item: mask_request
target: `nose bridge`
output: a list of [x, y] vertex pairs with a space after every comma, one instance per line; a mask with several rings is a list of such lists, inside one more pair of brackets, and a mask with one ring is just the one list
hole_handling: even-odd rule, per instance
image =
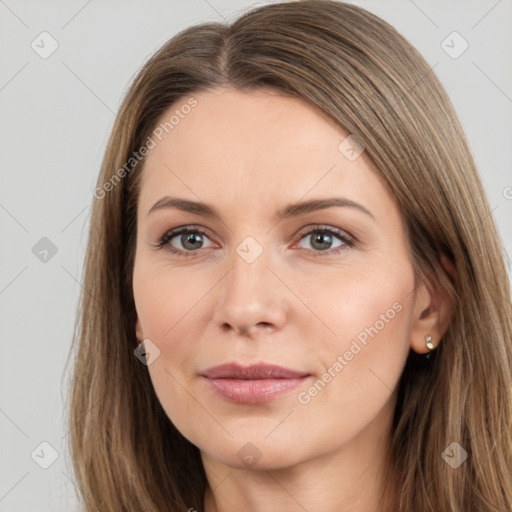
[[225, 277], [221, 290], [222, 296], [216, 311], [217, 321], [224, 325], [227, 324], [239, 331], [245, 331], [258, 324], [272, 324], [276, 327], [281, 324], [283, 317], [282, 304], [279, 298], [280, 288], [278, 281], [273, 273], [269, 268], [272, 258], [269, 250], [253, 236], [247, 236], [235, 247], [229, 259], [229, 271]]
[[264, 241], [259, 237], [261, 242], [257, 240], [254, 236], [250, 235], [244, 238], [235, 248], [230, 257], [230, 271], [227, 277], [227, 292], [235, 293], [236, 295], [241, 294], [246, 297], [258, 294], [268, 288], [267, 281], [273, 277], [272, 273], [267, 268], [270, 262], [270, 253], [268, 247], [264, 247]]

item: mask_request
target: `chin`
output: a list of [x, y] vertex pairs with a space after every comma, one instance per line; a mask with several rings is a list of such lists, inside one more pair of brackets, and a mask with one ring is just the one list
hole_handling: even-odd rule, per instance
[[225, 446], [221, 447], [217, 444], [215, 447], [206, 445], [200, 450], [210, 457], [228, 466], [238, 469], [275, 470], [292, 466], [301, 462], [305, 455], [302, 449], [300, 453], [292, 448], [289, 444], [285, 443], [278, 439], [273, 440], [265, 439], [260, 435], [252, 437], [252, 442], [250, 436], [245, 436], [242, 442], [239, 437], [231, 440]]

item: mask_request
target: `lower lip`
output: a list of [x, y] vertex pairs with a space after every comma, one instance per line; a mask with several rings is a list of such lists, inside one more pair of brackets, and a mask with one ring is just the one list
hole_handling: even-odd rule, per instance
[[284, 379], [264, 379], [258, 380], [238, 379], [220, 378], [207, 380], [212, 389], [223, 398], [233, 403], [248, 404], [254, 404], [267, 402], [277, 397], [294, 389], [304, 382], [308, 377]]

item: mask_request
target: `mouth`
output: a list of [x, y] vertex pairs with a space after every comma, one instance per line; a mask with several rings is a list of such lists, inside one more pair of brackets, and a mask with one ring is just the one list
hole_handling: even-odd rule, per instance
[[211, 389], [224, 399], [232, 403], [247, 404], [254, 404], [267, 402], [294, 389], [311, 377], [309, 373], [269, 364], [260, 364], [248, 366], [244, 366], [234, 363], [229, 363], [208, 369], [200, 374], [205, 378]]

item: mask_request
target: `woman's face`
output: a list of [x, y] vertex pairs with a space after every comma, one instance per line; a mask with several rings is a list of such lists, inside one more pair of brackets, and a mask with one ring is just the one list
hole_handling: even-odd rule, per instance
[[[195, 107], [184, 98], [161, 117], [164, 123], [177, 110], [171, 129], [159, 130], [144, 166], [138, 208], [138, 227], [133, 286], [137, 315], [136, 333], [152, 354], [148, 369], [156, 394], [171, 422], [205, 455], [232, 467], [284, 468], [346, 447], [366, 433], [376, 439], [389, 431], [395, 396], [394, 392], [411, 345], [411, 328], [417, 313], [414, 301], [414, 276], [399, 210], [363, 151], [339, 128], [301, 101], [269, 92], [239, 92], [232, 89], [217, 89], [195, 94]], [[297, 373], [236, 373], [235, 369], [208, 371], [227, 362], [240, 366], [277, 365]], [[338, 206], [315, 208], [315, 202], [337, 200]], [[171, 234], [180, 227], [189, 229], [185, 233]], [[181, 207], [169, 205], [179, 197]]]

